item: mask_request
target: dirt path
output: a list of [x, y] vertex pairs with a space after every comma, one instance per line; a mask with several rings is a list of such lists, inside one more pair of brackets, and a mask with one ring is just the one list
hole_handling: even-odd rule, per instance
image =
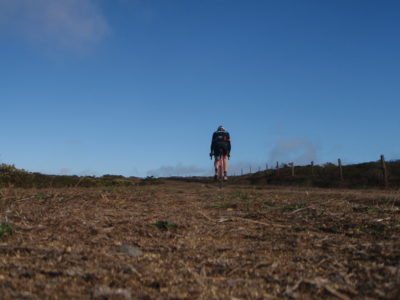
[[167, 181], [163, 184], [121, 188], [89, 188], [34, 190], [0, 189], [0, 204], [1, 222], [12, 226], [13, 235], [6, 232], [0, 240], [0, 299], [234, 299], [400, 299], [400, 191], [356, 190], [293, 189], [268, 187], [261, 189], [244, 186], [228, 186], [221, 190], [212, 185]]

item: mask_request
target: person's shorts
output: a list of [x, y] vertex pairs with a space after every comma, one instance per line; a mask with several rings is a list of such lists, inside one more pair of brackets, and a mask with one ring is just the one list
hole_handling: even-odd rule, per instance
[[225, 157], [228, 153], [228, 145], [226, 143], [223, 143], [215, 145], [214, 150], [214, 156], [217, 157], [219, 156], [217, 155], [223, 154]]

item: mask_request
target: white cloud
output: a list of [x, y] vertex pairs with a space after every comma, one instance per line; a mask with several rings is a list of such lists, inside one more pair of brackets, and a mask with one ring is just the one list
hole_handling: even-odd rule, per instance
[[70, 168], [62, 168], [59, 170], [59, 174], [62, 175], [70, 175], [72, 171]]
[[9, 34], [17, 33], [27, 40], [46, 47], [58, 47], [76, 50], [84, 50], [100, 42], [106, 35], [110, 33], [110, 28], [107, 21], [94, 0], [0, 0], [0, 28]]
[[80, 174], [77, 175], [82, 176], [97, 176], [99, 175], [98, 172], [95, 171], [91, 169], [86, 169], [84, 170], [78, 173]]
[[162, 166], [158, 169], [150, 170], [147, 173], [148, 176], [164, 177], [175, 176], [193, 176], [204, 175], [208, 171], [203, 168], [191, 165], [192, 166], [185, 166], [181, 164], [177, 164], [176, 166]]

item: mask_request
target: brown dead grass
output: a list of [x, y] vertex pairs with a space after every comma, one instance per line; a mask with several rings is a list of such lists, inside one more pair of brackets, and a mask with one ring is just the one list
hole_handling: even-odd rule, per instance
[[[0, 299], [257, 299], [400, 299], [400, 192], [373, 190], [332, 190], [293, 188], [258, 188], [243, 186], [226, 186], [221, 190], [210, 184], [188, 183], [168, 181], [164, 184], [119, 188], [80, 188], [37, 190], [7, 189], [0, 190], [1, 222], [13, 225], [13, 235], [4, 235], [0, 241]], [[120, 250], [123, 245], [135, 247], [143, 252], [142, 256], [130, 256]], [[154, 225], [163, 220], [166, 228]]]

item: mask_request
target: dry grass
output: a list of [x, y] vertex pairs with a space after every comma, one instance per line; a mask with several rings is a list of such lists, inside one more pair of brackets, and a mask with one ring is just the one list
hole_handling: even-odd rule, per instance
[[[212, 185], [169, 181], [165, 184], [129, 187], [49, 189], [45, 190], [0, 189], [0, 223], [11, 224], [13, 235], [4, 235], [0, 241], [0, 299], [89, 299], [290, 299], [400, 299], [400, 192], [372, 190], [339, 190], [272, 188], [255, 189], [248, 186], [226, 186], [221, 190]], [[132, 254], [120, 250], [133, 248]]]

